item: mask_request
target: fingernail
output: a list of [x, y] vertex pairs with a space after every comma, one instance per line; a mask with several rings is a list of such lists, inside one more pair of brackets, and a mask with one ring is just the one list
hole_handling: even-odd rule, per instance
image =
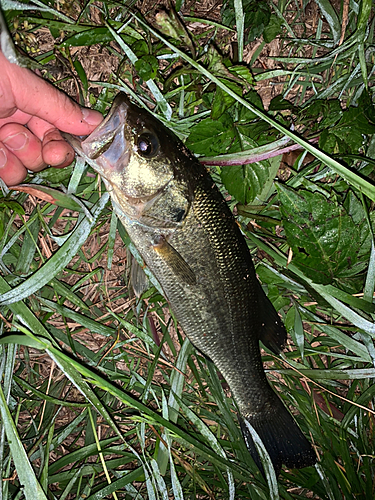
[[0, 168], [2, 168], [6, 165], [7, 161], [7, 157], [3, 149], [0, 149]]
[[28, 140], [28, 137], [26, 133], [18, 133], [8, 137], [4, 140], [2, 141], [7, 147], [8, 148], [15, 151], [21, 150], [26, 144]]
[[99, 125], [100, 121], [100, 116], [99, 112], [91, 110], [87, 108], [82, 108], [82, 111], [83, 121], [89, 125], [95, 125], [95, 126]]

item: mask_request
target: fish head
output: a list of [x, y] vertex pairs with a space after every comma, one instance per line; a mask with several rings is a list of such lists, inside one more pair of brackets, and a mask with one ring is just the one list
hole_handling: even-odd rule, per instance
[[147, 220], [151, 224], [153, 216], [157, 224], [166, 226], [177, 221], [179, 214], [186, 213], [189, 195], [187, 185], [183, 180], [178, 167], [182, 158], [189, 154], [177, 137], [147, 111], [131, 103], [125, 94], [120, 93], [116, 98], [106, 118], [90, 135], [84, 138], [64, 135], [78, 154], [84, 158], [102, 178], [111, 197], [115, 209], [117, 213], [131, 220]]

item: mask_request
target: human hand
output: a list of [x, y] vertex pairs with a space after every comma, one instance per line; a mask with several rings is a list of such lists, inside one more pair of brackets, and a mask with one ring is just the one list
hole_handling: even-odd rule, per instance
[[59, 130], [76, 135], [89, 135], [103, 119], [102, 115], [96, 111], [82, 108], [62, 92], [29, 70], [10, 63], [0, 51], [0, 176], [7, 185], [14, 185], [23, 181], [27, 174], [27, 169], [37, 172], [49, 165], [56, 167], [65, 167], [73, 161], [74, 152], [70, 145], [61, 137]]

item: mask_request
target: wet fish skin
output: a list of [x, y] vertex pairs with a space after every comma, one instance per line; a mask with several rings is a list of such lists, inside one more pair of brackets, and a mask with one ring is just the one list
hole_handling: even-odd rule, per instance
[[283, 463], [290, 467], [299, 468], [315, 464], [316, 458], [311, 446], [288, 411], [268, 383], [261, 360], [259, 340], [275, 352], [279, 352], [286, 340], [285, 329], [277, 313], [265, 295], [257, 279], [247, 244], [227, 204], [207, 171], [175, 135], [149, 113], [131, 103], [125, 95], [119, 93], [107, 117], [91, 135], [83, 141], [76, 139], [73, 145], [78, 153], [85, 156], [93, 167], [101, 176], [111, 196], [115, 210], [145, 262], [160, 284], [182, 328], [195, 347], [214, 362], [228, 383], [239, 410], [239, 418], [246, 445], [261, 470], [262, 465], [246, 424], [247, 420], [257, 431], [267, 450], [278, 474]]

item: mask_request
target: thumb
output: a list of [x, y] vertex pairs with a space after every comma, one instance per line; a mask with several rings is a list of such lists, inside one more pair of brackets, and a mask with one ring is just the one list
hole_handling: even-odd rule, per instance
[[76, 135], [86, 135], [92, 132], [103, 119], [102, 115], [96, 111], [85, 108], [82, 108], [65, 94], [43, 79], [39, 77], [31, 71], [11, 63], [0, 52], [0, 67], [5, 70], [8, 82], [10, 84], [14, 102], [17, 108], [23, 112], [40, 118], [48, 122], [60, 130]]

